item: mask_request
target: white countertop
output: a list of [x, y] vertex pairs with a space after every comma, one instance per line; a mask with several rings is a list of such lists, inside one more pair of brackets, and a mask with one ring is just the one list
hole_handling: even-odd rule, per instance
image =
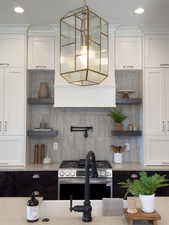
[[[45, 223], [41, 221], [41, 220], [35, 223], [35, 225], [40, 225], [44, 224], [51, 225], [83, 225], [87, 223], [82, 222], [80, 217], [52, 217], [48, 223]], [[127, 225], [127, 224], [124, 218], [119, 216], [115, 217], [115, 216], [111, 217], [94, 217], [92, 222], [91, 222], [87, 224], [96, 225]], [[16, 220], [10, 219], [4, 219], [0, 220], [0, 224], [5, 225], [27, 225], [31, 223], [26, 222], [24, 218], [20, 218], [22, 219], [14, 219]]]
[[[141, 164], [138, 162], [126, 162], [128, 163], [117, 164], [111, 163], [113, 172], [114, 171], [151, 171], [169, 171], [169, 166], [145, 166]], [[0, 167], [0, 171], [37, 171], [56, 171], [59, 169], [60, 163], [58, 162], [59, 163], [45, 164], [31, 164], [27, 165], [24, 167], [10, 166], [6, 166]]]
[[50, 164], [31, 164], [24, 166], [26, 167], [18, 166], [6, 166], [0, 167], [0, 171], [3, 171], [1, 172], [6, 171], [57, 171], [60, 165], [60, 163], [54, 163]]
[[[41, 219], [36, 224], [38, 225], [46, 223], [40, 221], [42, 218], [47, 217], [51, 220], [47, 224], [50, 225], [79, 225], [86, 224], [81, 221], [82, 213], [70, 213], [69, 208], [69, 201], [63, 201], [44, 201], [46, 209], [41, 211]], [[26, 221], [26, 203], [29, 198], [0, 198], [0, 225], [26, 225], [31, 224]], [[93, 212], [92, 210], [93, 221], [88, 224], [95, 225], [127, 225], [125, 218], [122, 216], [101, 216], [102, 208], [103, 206], [100, 200], [93, 200], [92, 202]], [[169, 215], [168, 211], [169, 207], [169, 197], [155, 197], [155, 209], [160, 213], [162, 220], [158, 221], [158, 225], [169, 225]], [[78, 203], [75, 200], [74, 205]], [[138, 204], [137, 206], [139, 206], [139, 202]], [[144, 224], [146, 223], [141, 223]]]
[[169, 166], [147, 166], [143, 165], [138, 162], [126, 162], [128, 163], [116, 164], [112, 163], [111, 166], [112, 164], [112, 170], [115, 171], [169, 171]]

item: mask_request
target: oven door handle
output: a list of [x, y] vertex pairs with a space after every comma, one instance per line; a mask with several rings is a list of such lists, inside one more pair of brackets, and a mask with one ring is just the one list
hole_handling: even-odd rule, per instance
[[[58, 183], [63, 184], [83, 184], [85, 183], [85, 179], [81, 178], [71, 178], [73, 179], [69, 178], [61, 178], [57, 180], [60, 182]], [[90, 183], [93, 184], [110, 184], [111, 186], [112, 182], [112, 179], [96, 178], [90, 178]]]

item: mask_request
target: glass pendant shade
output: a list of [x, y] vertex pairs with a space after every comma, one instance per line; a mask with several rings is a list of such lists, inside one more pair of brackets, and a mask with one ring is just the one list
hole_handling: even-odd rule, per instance
[[83, 86], [96, 85], [100, 83], [107, 78], [108, 74], [108, 23], [103, 19], [97, 15], [86, 6], [64, 16], [60, 21], [60, 74], [67, 82], [71, 84]]

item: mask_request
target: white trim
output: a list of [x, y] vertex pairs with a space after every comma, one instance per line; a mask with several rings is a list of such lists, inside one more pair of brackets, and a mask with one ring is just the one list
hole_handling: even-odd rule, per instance
[[29, 24], [15, 24], [17, 25], [13, 24], [0, 24], [0, 32], [1, 34], [5, 33], [14, 34], [19, 33], [24, 34], [22, 33], [26, 34], [27, 32], [28, 27], [29, 29]]

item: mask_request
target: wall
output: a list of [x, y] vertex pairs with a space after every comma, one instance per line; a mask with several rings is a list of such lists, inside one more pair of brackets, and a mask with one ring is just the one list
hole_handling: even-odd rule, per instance
[[[124, 153], [124, 161], [139, 161], [140, 142], [142, 138], [138, 137], [115, 137], [111, 136], [111, 130], [115, 129], [112, 119], [107, 115], [112, 109], [104, 108], [105, 109], [97, 108], [63, 108], [57, 109], [52, 106], [35, 106], [30, 106], [29, 111], [30, 120], [28, 122], [28, 127], [30, 128], [39, 127], [42, 117], [50, 126], [59, 131], [58, 137], [53, 139], [30, 139], [29, 158], [31, 163], [33, 160], [33, 156], [34, 144], [39, 143], [45, 143], [54, 163], [63, 160], [70, 160], [84, 158], [88, 150], [93, 150], [96, 154], [96, 158], [101, 160], [106, 159], [112, 162], [113, 156], [111, 149], [111, 144], [118, 145], [129, 143], [131, 150]], [[136, 92], [133, 97], [142, 97], [142, 73], [139, 71], [132, 71], [124, 72], [120, 71], [116, 73], [116, 78], [117, 90], [123, 89], [134, 88]], [[49, 72], [44, 72], [30, 72], [29, 96], [35, 97], [39, 86], [39, 81], [48, 81], [51, 87], [53, 83], [53, 75]], [[128, 117], [125, 123], [125, 128], [129, 122], [135, 123], [140, 128], [142, 121], [140, 114], [141, 110], [140, 106], [132, 105], [130, 106], [121, 106], [121, 108]], [[93, 126], [93, 132], [89, 131], [89, 136], [86, 140], [82, 133], [76, 132], [70, 133], [70, 125], [77, 126]], [[58, 142], [58, 151], [53, 151], [53, 142]]]

